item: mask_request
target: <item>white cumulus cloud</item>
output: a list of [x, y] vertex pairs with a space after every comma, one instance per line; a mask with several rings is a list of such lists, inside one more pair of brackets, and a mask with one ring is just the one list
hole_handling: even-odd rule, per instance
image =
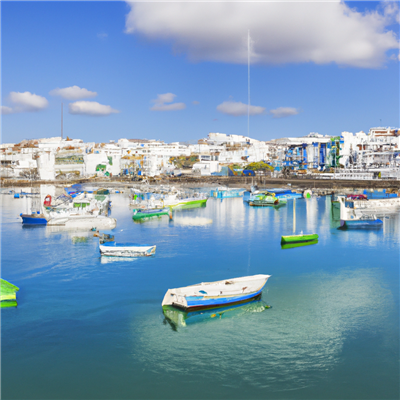
[[13, 113], [13, 109], [9, 107], [5, 106], [0, 106], [2, 116], [3, 115], [5, 115]]
[[[186, 107], [185, 103], [173, 103], [174, 99], [176, 95], [172, 93], [166, 93], [164, 94], [159, 94], [157, 95], [157, 99], [151, 100], [154, 104], [150, 109], [150, 110], [157, 111], [172, 111], [185, 109]], [[166, 103], [171, 103], [169, 104], [164, 104]]]
[[295, 115], [299, 114], [300, 111], [298, 109], [290, 107], [280, 107], [276, 109], [274, 109], [269, 111], [269, 113], [273, 115], [273, 118], [281, 118]]
[[77, 100], [87, 98], [92, 98], [97, 96], [97, 92], [93, 92], [88, 90], [85, 88], [81, 88], [75, 85], [74, 86], [63, 88], [57, 88], [50, 91], [49, 94], [53, 96], [60, 96], [63, 98], [70, 100]]
[[112, 108], [108, 105], [103, 105], [97, 102], [91, 101], [77, 101], [69, 104], [69, 113], [74, 114], [94, 116], [104, 116], [108, 115], [121, 112]]
[[265, 112], [265, 108], [260, 106], [256, 106], [250, 105], [248, 108], [248, 105], [241, 102], [228, 101], [224, 101], [224, 102], [217, 106], [217, 110], [225, 114], [236, 116], [240, 116], [249, 114], [254, 115], [262, 114]]
[[274, 64], [312, 62], [318, 64], [335, 63], [339, 65], [368, 68], [379, 68], [388, 60], [387, 51], [394, 49], [398, 52], [399, 46], [398, 34], [389, 27], [397, 23], [399, 7], [397, 3], [383, 2], [373, 11], [359, 12], [343, 2], [209, 2], [184, 1], [186, 2], [147, 2], [129, 3], [131, 8], [126, 18], [125, 32], [142, 35], [152, 40], [161, 40], [171, 42], [176, 53], [186, 53], [191, 61], [213, 61], [235, 63], [247, 63], [247, 36], [249, 28], [252, 40], [251, 63]]
[[[10, 92], [8, 99], [13, 104], [12, 113], [29, 112], [35, 112], [44, 109], [48, 106], [48, 100], [44, 97], [25, 91], [27, 92]], [[9, 107], [6, 108], [10, 111]]]

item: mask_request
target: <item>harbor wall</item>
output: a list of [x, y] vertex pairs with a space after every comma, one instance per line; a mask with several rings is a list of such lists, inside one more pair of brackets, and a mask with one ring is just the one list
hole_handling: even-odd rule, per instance
[[[256, 184], [260, 187], [287, 187], [288, 185], [294, 190], [317, 189], [321, 189], [334, 191], [342, 189], [387, 189], [400, 190], [400, 180], [348, 180], [293, 178], [288, 179], [280, 178], [273, 178], [265, 176], [232, 176], [228, 177], [214, 176], [183, 176], [177, 178], [163, 177], [162, 179], [158, 178], [146, 178], [150, 184], [157, 184], [193, 187], [205, 187], [222, 186], [246, 188], [247, 189]], [[1, 187], [5, 188], [38, 186], [42, 184], [50, 184], [64, 186], [69, 186], [76, 183], [89, 183], [96, 186], [103, 187], [129, 187], [141, 183], [127, 178], [114, 177], [110, 179], [100, 177], [93, 179], [76, 179], [48, 181], [42, 180], [32, 181], [1, 178], [0, 181]]]

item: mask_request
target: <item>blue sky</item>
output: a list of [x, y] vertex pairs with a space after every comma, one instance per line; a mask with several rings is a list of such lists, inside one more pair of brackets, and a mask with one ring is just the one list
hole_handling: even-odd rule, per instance
[[195, 141], [211, 132], [247, 135], [247, 30], [252, 38], [250, 136], [262, 140], [291, 136], [302, 136], [312, 132], [337, 136], [344, 130], [354, 132], [376, 126], [399, 126], [399, 43], [398, 2], [308, 3], [217, 3], [189, 3], [61, 2], [7, 2], [1, 1], [2, 75], [2, 143], [17, 142], [23, 139], [58, 136], [60, 132], [60, 107], [64, 102], [64, 136], [99, 142], [122, 138], [144, 138], [171, 141]]

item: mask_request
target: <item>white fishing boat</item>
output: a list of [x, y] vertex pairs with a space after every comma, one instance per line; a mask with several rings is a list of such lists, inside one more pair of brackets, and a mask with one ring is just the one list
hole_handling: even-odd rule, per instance
[[341, 205], [341, 213], [344, 206], [347, 209], [355, 210], [368, 209], [374, 209], [389, 208], [400, 207], [400, 197], [387, 198], [375, 199], [354, 199], [347, 197], [342, 196], [338, 196], [338, 200]]
[[223, 280], [214, 282], [202, 283], [190, 286], [172, 289], [167, 291], [162, 302], [162, 306], [174, 306], [185, 310], [200, 309], [226, 305], [236, 304], [247, 301], [260, 295], [270, 275], [260, 275], [249, 276]]
[[[383, 201], [388, 202], [393, 199], [373, 200], [355, 200], [342, 196], [338, 196], [338, 199], [340, 207], [340, 223], [342, 228], [352, 228], [375, 227], [380, 227], [383, 225], [383, 221], [376, 216], [372, 211], [378, 211]], [[375, 207], [367, 207], [371, 204], [375, 204]]]
[[94, 228], [107, 230], [115, 228], [117, 222], [115, 218], [108, 217], [110, 204], [108, 195], [85, 193], [80, 193], [73, 196], [63, 195], [53, 200], [51, 196], [47, 195], [44, 200], [42, 207], [42, 213], [48, 222], [47, 225], [60, 226], [65, 226], [69, 228], [86, 229], [90, 229]]
[[140, 244], [132, 243], [125, 243], [107, 242], [99, 245], [100, 249], [101, 256], [126, 257], [131, 257], [150, 256], [155, 254], [156, 249], [155, 245]]
[[202, 193], [195, 193], [191, 195], [186, 195], [183, 193], [174, 193], [163, 196], [162, 198], [156, 199], [150, 198], [150, 204], [157, 208], [162, 208], [166, 207], [173, 208], [192, 208], [198, 207], [205, 206], [208, 199], [206, 195]]

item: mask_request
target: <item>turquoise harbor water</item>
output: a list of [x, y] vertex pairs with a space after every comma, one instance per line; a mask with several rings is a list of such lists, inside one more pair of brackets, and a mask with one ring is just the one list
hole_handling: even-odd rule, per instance
[[[113, 195], [113, 216], [119, 220], [114, 232], [116, 241], [157, 244], [157, 254], [152, 258], [129, 260], [100, 259], [97, 239], [88, 234], [47, 227], [23, 228], [17, 215], [24, 210], [23, 200], [2, 195], [2, 277], [19, 286], [17, 308], [3, 309], [1, 313], [2, 365], [2, 399], [395, 399], [399, 398], [399, 214], [387, 215], [382, 229], [338, 231], [339, 221], [333, 219], [329, 197], [296, 200], [296, 231], [319, 233], [319, 244], [282, 251], [279, 237], [293, 232], [293, 202], [279, 209], [250, 207], [239, 198], [222, 200], [209, 199], [206, 208], [177, 211], [171, 223], [167, 217], [139, 224], [132, 221], [128, 198], [124, 195]], [[203, 321], [188, 321], [187, 326], [177, 326], [167, 320], [162, 313], [161, 301], [168, 288], [259, 273], [272, 275], [263, 293], [262, 302], [271, 305], [271, 309], [244, 308]]]

